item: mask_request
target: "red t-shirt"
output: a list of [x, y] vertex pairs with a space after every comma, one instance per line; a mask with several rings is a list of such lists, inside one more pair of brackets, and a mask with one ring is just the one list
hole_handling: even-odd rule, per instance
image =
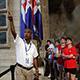
[[[64, 59], [64, 68], [77, 68], [77, 64], [76, 59], [71, 59], [73, 58], [69, 59]], [[77, 51], [75, 47], [71, 47], [73, 48], [65, 48], [63, 51], [63, 52], [65, 55], [69, 55], [72, 54], [76, 56], [77, 55]]]

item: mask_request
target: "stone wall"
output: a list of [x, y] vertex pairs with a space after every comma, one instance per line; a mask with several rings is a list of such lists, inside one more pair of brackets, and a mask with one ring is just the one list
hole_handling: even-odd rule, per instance
[[[9, 26], [8, 30], [9, 29], [8, 39], [9, 37], [9, 44], [10, 48], [8, 48], [0, 49], [0, 73], [4, 71], [10, 67], [10, 65], [14, 65], [16, 62], [15, 49], [14, 40], [13, 42], [13, 37], [12, 36], [9, 28], [11, 27]], [[19, 22], [20, 18], [19, 20], [20, 16], [20, 6], [19, 8], [20, 4], [19, 0], [9, 0], [8, 5], [9, 6], [8, 9], [11, 13], [13, 15], [14, 23], [17, 33], [19, 34], [20, 31], [19, 28], [20, 30], [19, 26]], [[1, 80], [11, 80], [11, 76], [10, 71], [9, 73], [5, 75], [1, 78], [0, 79]]]
[[43, 32], [44, 40], [48, 39], [50, 34], [49, 33], [49, 20], [48, 7], [48, 0], [41, 0], [41, 4], [42, 16], [43, 28]]
[[63, 5], [61, 5], [62, 11], [61, 15], [59, 14], [53, 14], [49, 15], [49, 22], [50, 34], [50, 38], [55, 38], [53, 37], [57, 38], [55, 37], [59, 38], [64, 35], [67, 35], [73, 38], [75, 42], [78, 42], [80, 39], [79, 34], [80, 36], [80, 30], [79, 32], [80, 28], [80, 1], [78, 0], [74, 0], [75, 7], [72, 13], [72, 17], [73, 15], [72, 20], [69, 20], [66, 15], [65, 9], [64, 9]]

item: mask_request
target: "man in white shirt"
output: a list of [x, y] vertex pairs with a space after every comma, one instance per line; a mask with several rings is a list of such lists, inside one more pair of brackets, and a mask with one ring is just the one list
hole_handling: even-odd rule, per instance
[[35, 67], [36, 76], [38, 79], [38, 71], [39, 73], [38, 69], [37, 60], [38, 54], [37, 50], [35, 46], [32, 42], [31, 39], [32, 31], [29, 29], [25, 29], [24, 35], [24, 39], [20, 38], [16, 32], [15, 29], [13, 22], [13, 18], [9, 12], [8, 20], [9, 18], [10, 24], [10, 29], [12, 34], [14, 38], [14, 41], [16, 49], [16, 80], [33, 80], [33, 67]]
[[54, 50], [55, 46], [53, 44], [50, 40], [47, 40], [47, 44], [49, 45], [48, 50], [48, 56], [50, 69], [50, 73], [48, 77], [52, 79], [50, 80], [54, 80], [54, 75], [53, 62], [52, 55], [54, 54]]

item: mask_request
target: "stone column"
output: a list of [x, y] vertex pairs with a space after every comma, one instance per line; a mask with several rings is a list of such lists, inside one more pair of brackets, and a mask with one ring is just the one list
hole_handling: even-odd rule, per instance
[[44, 40], [47, 40], [49, 37], [49, 21], [48, 8], [48, 0], [41, 0], [41, 6], [42, 12], [42, 16], [43, 28], [43, 34]]

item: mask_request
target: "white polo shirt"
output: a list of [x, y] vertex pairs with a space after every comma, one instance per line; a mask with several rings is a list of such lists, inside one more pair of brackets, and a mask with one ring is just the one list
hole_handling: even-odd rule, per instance
[[24, 66], [25, 67], [32, 67], [33, 65], [33, 59], [37, 57], [38, 55], [38, 53], [35, 45], [31, 42], [29, 43], [31, 44], [28, 44], [21, 38], [17, 35], [16, 39], [14, 41], [16, 49], [16, 62]]

